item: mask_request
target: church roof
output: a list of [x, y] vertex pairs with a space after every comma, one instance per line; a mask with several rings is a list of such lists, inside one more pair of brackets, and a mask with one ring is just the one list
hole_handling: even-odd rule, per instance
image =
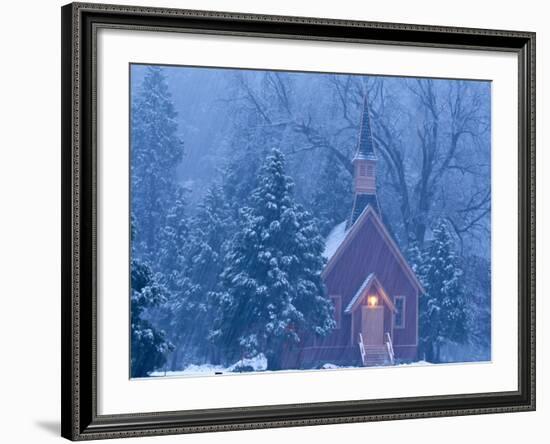
[[363, 292], [372, 282], [374, 278], [374, 273], [370, 273], [365, 280], [361, 285], [357, 291], [354, 296], [350, 301], [345, 309], [345, 313], [349, 313], [351, 312], [353, 307], [358, 300], [361, 296]]
[[[323, 255], [327, 260], [331, 259], [345, 239], [352, 228], [354, 223], [358, 220], [362, 213], [364, 213], [371, 202], [370, 199], [367, 199], [364, 206], [362, 206], [359, 212], [356, 207], [353, 212], [358, 214], [353, 217], [353, 224], [348, 224], [349, 220], [346, 220], [335, 226], [330, 232], [325, 240], [325, 247]], [[378, 207], [376, 200], [375, 203], [372, 207], [375, 211]], [[367, 197], [376, 197], [365, 195], [360, 195]]]
[[424, 289], [394, 240], [376, 210], [371, 205], [367, 205], [363, 210], [355, 222], [351, 227], [347, 228], [347, 220], [335, 226], [326, 238], [323, 256], [328, 260], [322, 274], [326, 275], [335, 263], [339, 260], [338, 256], [347, 248], [346, 245], [350, 243], [362, 224], [368, 219], [372, 219], [375, 224], [380, 228], [382, 235], [386, 240], [388, 245], [403, 266], [407, 274], [413, 283], [423, 293]]
[[351, 227], [357, 220], [361, 214], [366, 208], [368, 205], [372, 206], [375, 211], [380, 215], [380, 209], [378, 204], [378, 200], [376, 194], [357, 194], [355, 197], [351, 215], [349, 221], [348, 225]]
[[325, 243], [325, 247], [323, 255], [329, 261], [344, 240], [347, 234], [348, 230], [346, 228], [347, 221], [344, 221], [333, 228], [327, 237]]
[[382, 297], [382, 298], [386, 303], [390, 310], [395, 311], [396, 309], [394, 304], [387, 294], [374, 273], [370, 273], [365, 280], [361, 285], [347, 306], [344, 312], [350, 314], [356, 307], [356, 306], [365, 294], [365, 291], [369, 290], [372, 285], [378, 286], [379, 293]]

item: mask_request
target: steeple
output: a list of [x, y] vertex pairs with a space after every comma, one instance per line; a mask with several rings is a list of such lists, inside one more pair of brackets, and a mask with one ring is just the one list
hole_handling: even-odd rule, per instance
[[370, 159], [375, 161], [376, 157], [373, 144], [370, 117], [370, 113], [368, 101], [368, 92], [365, 92], [365, 94], [361, 116], [361, 120], [360, 129], [357, 148], [355, 156], [353, 160], [354, 161], [362, 159]]
[[352, 226], [367, 205], [371, 205], [376, 212], [380, 215], [380, 211], [376, 194], [376, 168], [377, 158], [374, 149], [374, 145], [372, 137], [368, 99], [368, 92], [365, 93], [358, 140], [356, 152], [352, 161], [354, 166], [354, 200], [351, 215], [348, 221], [348, 228]]

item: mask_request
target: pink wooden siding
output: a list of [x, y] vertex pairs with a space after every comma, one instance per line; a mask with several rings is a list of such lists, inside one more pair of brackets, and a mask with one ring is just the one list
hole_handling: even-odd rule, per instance
[[394, 344], [416, 344], [416, 304], [417, 290], [403, 270], [403, 266], [395, 257], [379, 229], [374, 224], [371, 219], [367, 219], [361, 226], [353, 239], [339, 257], [325, 278], [325, 284], [329, 294], [342, 294], [342, 306], [345, 308], [367, 275], [374, 272], [391, 299], [395, 295], [403, 295], [407, 298], [405, 310], [406, 324], [405, 329], [394, 331]]
[[[287, 369], [300, 365], [305, 367], [326, 362], [337, 364], [360, 365], [361, 361], [358, 344], [358, 334], [361, 330], [361, 312], [360, 307], [351, 314], [344, 311], [369, 274], [373, 273], [387, 295], [393, 303], [395, 295], [405, 296], [405, 329], [393, 329], [393, 313], [379, 295], [379, 303], [384, 304], [384, 331], [391, 334], [397, 359], [416, 359], [417, 347], [417, 301], [419, 289], [411, 279], [407, 266], [392, 250], [391, 241], [375, 220], [376, 215], [366, 215], [366, 217], [357, 221], [358, 225], [354, 233], [347, 233], [354, 238], [347, 239], [333, 258], [330, 267], [325, 271], [324, 278], [328, 296], [339, 295], [340, 321], [340, 328], [334, 330], [325, 338], [302, 337], [302, 344], [286, 355]], [[367, 305], [367, 297], [360, 302]]]

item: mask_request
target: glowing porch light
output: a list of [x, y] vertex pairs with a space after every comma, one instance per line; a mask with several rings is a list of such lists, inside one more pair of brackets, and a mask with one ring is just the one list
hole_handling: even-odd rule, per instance
[[374, 295], [370, 295], [372, 296], [368, 296], [367, 302], [368, 300], [368, 306], [371, 307], [376, 307], [378, 304], [378, 296]]

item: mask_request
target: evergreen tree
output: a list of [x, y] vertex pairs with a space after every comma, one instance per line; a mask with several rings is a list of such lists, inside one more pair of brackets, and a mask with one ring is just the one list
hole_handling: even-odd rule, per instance
[[191, 284], [185, 295], [187, 303], [186, 309], [187, 313], [179, 313], [185, 323], [185, 317], [192, 317], [193, 329], [185, 335], [185, 346], [188, 350], [192, 350], [195, 359], [214, 363], [219, 362], [219, 357], [208, 338], [212, 326], [216, 295], [221, 290], [220, 281], [220, 275], [224, 268], [224, 259], [228, 249], [229, 240], [234, 234], [235, 224], [220, 185], [214, 184], [209, 189], [200, 205], [198, 211], [191, 224], [191, 231], [186, 251], [186, 258], [184, 266], [185, 274]]
[[[152, 371], [163, 366], [166, 361], [166, 353], [172, 350], [172, 344], [166, 340], [164, 331], [156, 329], [146, 316], [148, 310], [161, 304], [165, 301], [166, 293], [165, 287], [159, 283], [159, 279], [147, 264], [136, 259], [132, 259], [131, 265], [131, 377], [145, 377]], [[132, 220], [132, 238], [135, 232], [135, 227]]]
[[185, 259], [185, 251], [190, 231], [189, 222], [186, 213], [186, 204], [183, 188], [178, 188], [176, 198], [166, 213], [164, 226], [159, 234], [159, 240], [157, 253], [157, 263], [164, 276], [164, 281], [171, 291], [176, 291], [181, 290], [182, 282], [181, 282]]
[[190, 237], [191, 241], [188, 250], [188, 259], [187, 268], [191, 277], [202, 285], [203, 289], [214, 289], [219, 280], [219, 276], [223, 268], [223, 257], [227, 249], [228, 239], [232, 237], [235, 225], [232, 215], [225, 199], [222, 187], [215, 183], [208, 189], [196, 215], [192, 221], [192, 232]]
[[212, 336], [225, 350], [225, 359], [234, 359], [246, 354], [264, 353], [268, 359], [268, 369], [282, 368], [281, 356], [284, 349], [299, 342], [301, 334], [307, 331], [322, 335], [326, 334], [333, 328], [332, 305], [325, 294], [320, 275], [324, 264], [322, 257], [324, 244], [312, 217], [293, 201], [293, 183], [284, 170], [284, 158], [281, 152], [274, 148], [261, 170], [257, 187], [252, 193], [250, 206], [241, 210], [241, 225], [225, 258], [226, 267], [221, 275], [225, 290], [219, 293], [217, 303], [219, 307]]
[[180, 191], [175, 179], [176, 168], [183, 155], [183, 144], [177, 134], [176, 113], [162, 68], [153, 66], [148, 67], [139, 92], [132, 96], [131, 111], [131, 206], [136, 218], [137, 237], [134, 246], [137, 254], [148, 259], [152, 265], [157, 266], [160, 237], [164, 227], [166, 214], [179, 197]]
[[425, 258], [425, 256], [419, 244], [415, 239], [409, 240], [409, 244], [405, 252], [407, 259], [407, 261], [410, 266], [412, 270], [423, 285], [423, 269]]
[[166, 213], [164, 225], [158, 237], [158, 250], [155, 252], [157, 267], [167, 290], [167, 294], [164, 303], [152, 310], [152, 316], [155, 320], [157, 325], [162, 326], [169, 334], [169, 339], [174, 345], [174, 352], [171, 359], [170, 369], [174, 371], [179, 370], [179, 358], [187, 330], [192, 328], [192, 318], [190, 305], [188, 301], [189, 294], [193, 292], [193, 284], [186, 274], [185, 266], [187, 245], [189, 241], [190, 227], [187, 215], [185, 198], [183, 189], [179, 187], [176, 199]]
[[429, 362], [441, 362], [440, 353], [442, 344], [449, 341], [457, 343], [463, 343], [467, 340], [468, 330], [468, 315], [463, 280], [463, 272], [459, 265], [458, 258], [454, 250], [453, 241], [445, 223], [440, 221], [433, 230], [434, 239], [427, 248], [422, 257], [422, 263], [417, 272], [424, 286], [426, 293], [420, 297], [419, 306], [419, 330], [420, 350]]
[[313, 198], [312, 210], [319, 222], [319, 228], [322, 235], [327, 236], [334, 227], [348, 217], [352, 203], [353, 194], [351, 191], [351, 178], [350, 173], [344, 170], [331, 151], [327, 157], [322, 171], [317, 182], [317, 186]]
[[469, 334], [469, 342], [472, 346], [471, 355], [472, 360], [491, 360], [491, 272], [490, 261], [484, 258], [474, 255], [463, 257], [461, 262], [464, 273], [464, 279], [468, 294], [471, 301], [469, 313], [469, 324], [468, 328]]
[[258, 174], [262, 164], [262, 160], [266, 155], [247, 142], [241, 150], [235, 146], [224, 172], [223, 193], [226, 201], [233, 213], [233, 218], [238, 218], [239, 209], [249, 205], [249, 200], [253, 191], [257, 186]]
[[176, 346], [169, 365], [172, 370], [179, 370], [187, 364], [199, 362], [213, 362], [219, 359], [208, 338], [212, 323], [212, 293], [220, 289], [220, 274], [223, 270], [223, 261], [227, 248], [228, 239], [234, 234], [234, 224], [220, 185], [214, 184], [209, 188], [194, 217], [188, 220], [183, 199], [178, 200], [168, 214], [161, 242], [160, 267], [163, 271], [164, 281], [170, 291], [166, 303], [156, 311], [157, 322], [170, 332], [169, 338]]

